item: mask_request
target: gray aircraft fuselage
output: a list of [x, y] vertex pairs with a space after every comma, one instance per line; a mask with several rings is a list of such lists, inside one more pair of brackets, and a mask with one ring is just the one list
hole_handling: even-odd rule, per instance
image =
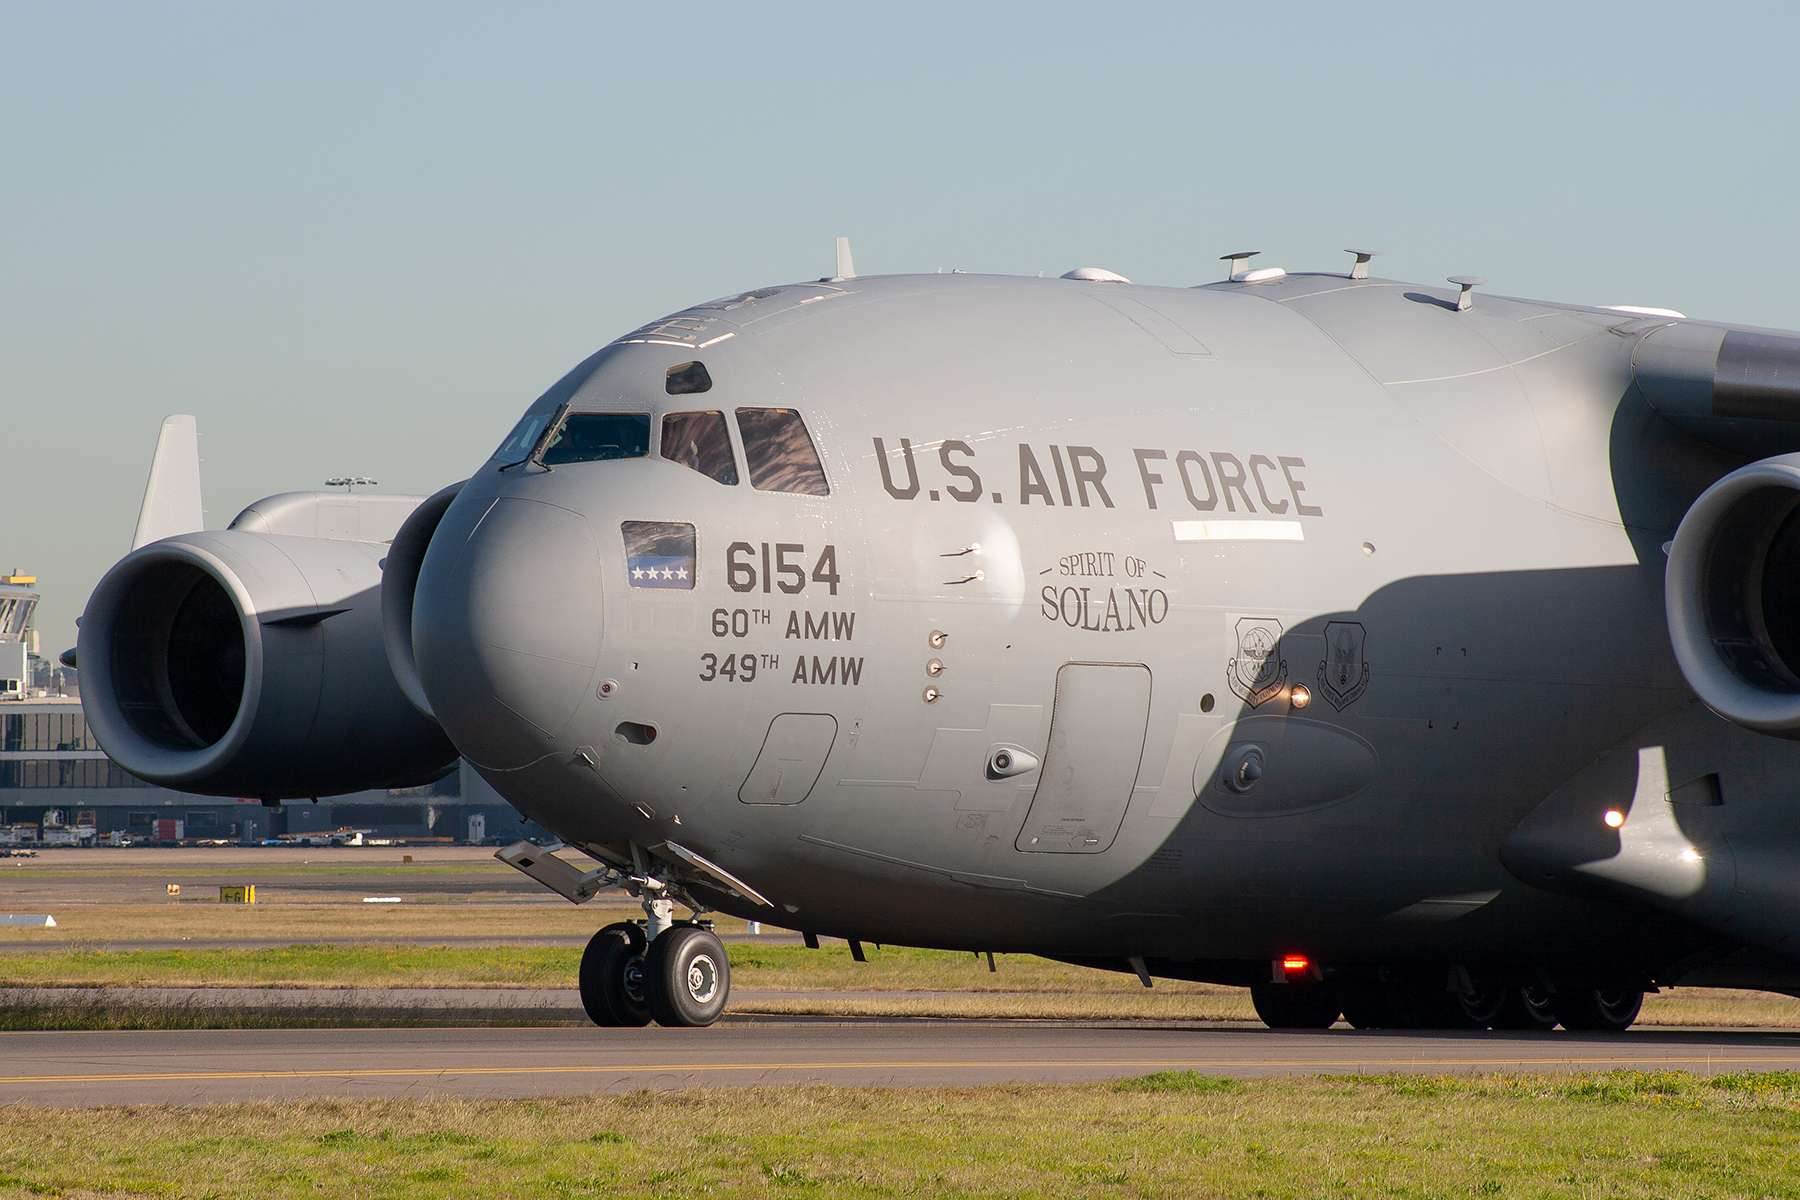
[[[1787, 867], [1800, 840], [1800, 747], [1726, 723], [1698, 702], [1675, 663], [1665, 622], [1663, 549], [1696, 495], [1749, 458], [1703, 445], [1654, 410], [1633, 383], [1633, 349], [1668, 318], [1480, 295], [1462, 312], [1452, 290], [1320, 274], [1182, 290], [1069, 280], [946, 275], [854, 279], [774, 288], [687, 310], [608, 345], [532, 406], [525, 433], [565, 412], [648, 415], [645, 453], [586, 462], [490, 461], [461, 488], [432, 536], [418, 576], [411, 638], [425, 697], [458, 751], [521, 811], [603, 861], [630, 869], [684, 847], [744, 882], [772, 907], [692, 872], [687, 891], [718, 910], [817, 933], [891, 944], [1016, 951], [1115, 965], [1138, 954], [1160, 974], [1240, 980], [1291, 952], [1339, 962], [1531, 965], [1591, 978], [1692, 979], [1725, 948], [1751, 946], [1728, 980], [1783, 986], [1800, 903]], [[797, 412], [822, 464], [828, 495], [754, 487], [738, 409]], [[665, 456], [666, 414], [725, 413], [735, 484]], [[670, 368], [698, 361], [711, 388], [672, 395]], [[692, 531], [633, 555], [626, 528]]]

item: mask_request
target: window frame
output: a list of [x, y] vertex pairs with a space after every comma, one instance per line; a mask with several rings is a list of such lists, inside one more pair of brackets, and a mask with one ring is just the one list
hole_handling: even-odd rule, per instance
[[[713, 408], [678, 408], [665, 410], [655, 415], [656, 452], [653, 456], [658, 460], [697, 474], [720, 486], [736, 487], [748, 481], [747, 461], [734, 434], [734, 422], [723, 407]], [[670, 416], [716, 412], [725, 431], [727, 446], [732, 457], [734, 479], [729, 483], [717, 479], [694, 467], [668, 456], [664, 451], [664, 437], [665, 423]]]
[[[579, 408], [571, 401], [541, 432], [537, 446], [527, 461], [548, 472], [563, 466], [570, 466], [599, 462], [620, 462], [659, 457], [660, 419], [654, 405], [637, 405], [627, 408]], [[648, 423], [644, 453], [603, 459], [578, 459], [560, 463], [548, 463], [544, 458], [567, 421], [578, 416], [643, 417]]]
[[[818, 441], [813, 437], [810, 425], [805, 421], [804, 412], [799, 406], [783, 404], [744, 404], [732, 406], [732, 418], [728, 423], [740, 444], [745, 477], [752, 490], [761, 494], [799, 496], [811, 499], [828, 499], [833, 493], [830, 474]], [[741, 426], [742, 413], [747, 412], [790, 412], [798, 419], [812, 452], [825, 488], [824, 492], [802, 492], [763, 488], [756, 484], [747, 442]]]

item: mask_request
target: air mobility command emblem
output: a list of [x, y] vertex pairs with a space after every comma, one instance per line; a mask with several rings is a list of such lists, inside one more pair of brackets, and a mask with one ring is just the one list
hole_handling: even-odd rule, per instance
[[1362, 696], [1369, 684], [1370, 668], [1365, 656], [1366, 630], [1361, 623], [1333, 621], [1327, 624], [1324, 631], [1327, 657], [1319, 664], [1317, 679], [1322, 695], [1340, 712]]
[[1236, 622], [1237, 652], [1227, 663], [1228, 683], [1232, 691], [1253, 708], [1278, 695], [1286, 685], [1287, 665], [1280, 655], [1282, 625], [1274, 618], [1241, 617]]

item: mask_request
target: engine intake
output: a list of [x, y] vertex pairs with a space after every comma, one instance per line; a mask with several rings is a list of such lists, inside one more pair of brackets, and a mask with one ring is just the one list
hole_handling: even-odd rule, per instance
[[420, 784], [452, 767], [458, 753], [435, 723], [408, 701], [387, 662], [380, 619], [385, 542], [254, 532], [239, 525], [269, 526], [249, 509], [230, 530], [177, 535], [142, 547], [117, 563], [98, 585], [83, 616], [78, 647], [85, 714], [101, 744], [120, 765], [141, 778], [199, 794], [296, 798]]
[[422, 502], [399, 528], [392, 542], [385, 571], [382, 598], [383, 639], [387, 658], [400, 688], [418, 710], [436, 721], [419, 677], [412, 636], [412, 616], [420, 569], [428, 546], [449, 507], [467, 480], [446, 487]]
[[1764, 459], [1726, 475], [1698, 498], [1683, 519], [1670, 546], [1665, 585], [1667, 618], [1673, 649], [1684, 676], [1705, 704], [1731, 721], [1759, 731], [1800, 739], [1800, 453]]

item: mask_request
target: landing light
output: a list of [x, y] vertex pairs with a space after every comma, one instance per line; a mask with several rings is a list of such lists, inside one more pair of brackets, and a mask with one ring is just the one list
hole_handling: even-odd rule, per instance
[[1282, 969], [1286, 972], [1302, 972], [1308, 969], [1310, 964], [1308, 958], [1302, 955], [1287, 955], [1282, 958]]
[[1310, 690], [1303, 685], [1295, 685], [1292, 689], [1290, 695], [1291, 706], [1296, 709], [1304, 709], [1310, 702]]
[[1621, 827], [1625, 819], [1623, 812], [1615, 809], [1610, 809], [1605, 812], [1603, 817], [1605, 824], [1612, 828], [1617, 828]]

